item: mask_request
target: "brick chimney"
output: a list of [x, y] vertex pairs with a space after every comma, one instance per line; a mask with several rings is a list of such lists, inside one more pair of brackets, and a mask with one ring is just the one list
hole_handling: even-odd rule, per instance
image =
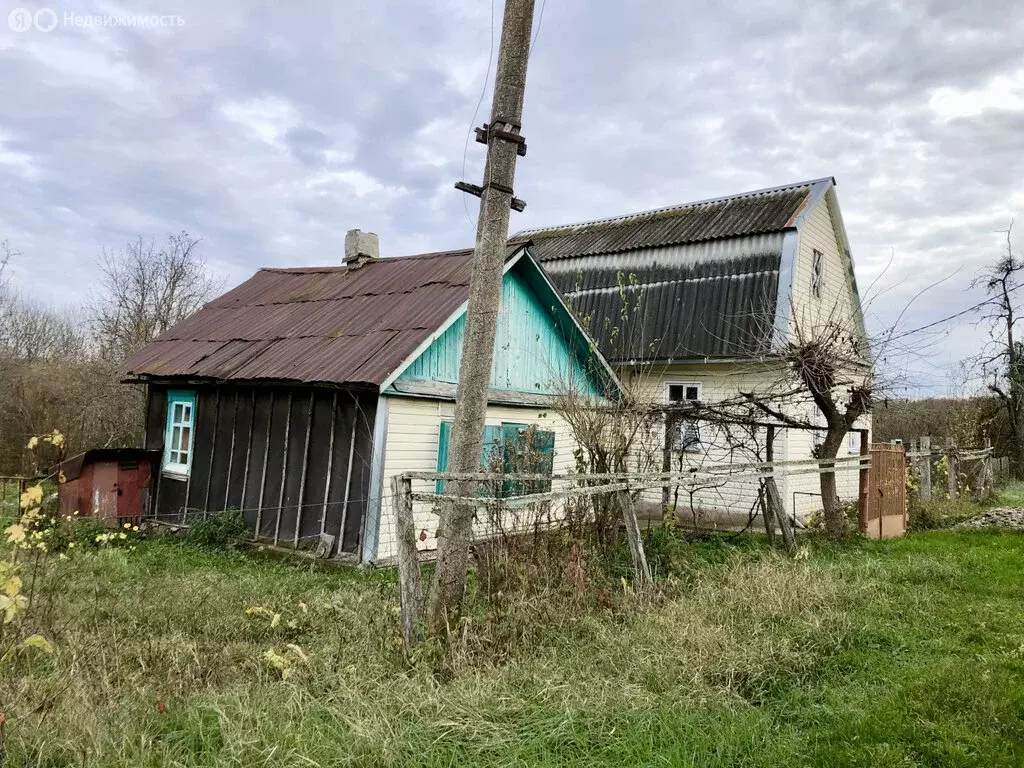
[[379, 260], [379, 246], [377, 233], [363, 232], [357, 228], [346, 232], [345, 243], [344, 264], [351, 269], [359, 268], [364, 264], [374, 261]]

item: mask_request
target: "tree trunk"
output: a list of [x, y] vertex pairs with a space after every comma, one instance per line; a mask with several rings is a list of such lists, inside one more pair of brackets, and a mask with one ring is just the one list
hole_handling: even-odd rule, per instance
[[[838, 497], [836, 475], [834, 471], [828, 472], [823, 471], [820, 475], [820, 486], [826, 535], [831, 539], [840, 540], [846, 536], [848, 526], [846, 518]], [[830, 428], [821, 447], [819, 455], [819, 460], [821, 468], [833, 468], [834, 464], [825, 462], [830, 459], [835, 459], [846, 433], [845, 429], [840, 430]]]
[[1013, 473], [1014, 477], [1018, 479], [1024, 478], [1024, 426], [1021, 409], [1018, 405], [1021, 401], [1017, 398], [1024, 398], [1024, 393], [1018, 393], [1019, 385], [1010, 384], [1011, 398], [1007, 406], [1007, 412], [1011, 435], [1011, 442]]

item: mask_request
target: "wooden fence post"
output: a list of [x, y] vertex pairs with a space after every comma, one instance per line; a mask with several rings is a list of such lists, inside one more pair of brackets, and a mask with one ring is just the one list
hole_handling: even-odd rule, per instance
[[395, 530], [400, 588], [401, 612], [401, 628], [404, 645], [408, 651], [422, 640], [423, 612], [423, 601], [421, 579], [417, 551], [413, 511], [411, 479], [401, 476], [394, 476], [391, 482], [392, 500], [395, 519]]
[[869, 465], [865, 463], [870, 458], [869, 434], [867, 430], [861, 430], [859, 452], [861, 459], [858, 476], [858, 527], [861, 532], [865, 532], [867, 527], [869, 496]]
[[920, 488], [920, 499], [923, 501], [930, 501], [932, 497], [931, 468], [931, 441], [929, 436], [922, 436], [919, 440], [919, 447], [918, 452], [923, 455], [917, 459], [919, 468]]
[[983, 474], [981, 497], [983, 499], [987, 498], [992, 493], [994, 481], [992, 466], [992, 445], [991, 438], [987, 437], [984, 440], [984, 448], [987, 452], [983, 462]]
[[766, 535], [768, 541], [769, 547], [774, 548], [776, 537], [775, 523], [774, 516], [769, 510], [766, 497], [766, 491], [762, 483], [758, 493], [758, 502], [765, 527]]
[[636, 579], [645, 587], [651, 583], [652, 578], [649, 566], [646, 560], [641, 534], [632, 499], [628, 491], [623, 490], [618, 492], [617, 494], [634, 566]]
[[[773, 475], [774, 467], [770, 467], [762, 471], [765, 475], [760, 482], [760, 493], [762, 501], [762, 510], [767, 531], [772, 531], [768, 534], [769, 542], [773, 544], [774, 536], [774, 531], [776, 524], [781, 533], [785, 549], [791, 554], [796, 551], [795, 534], [790, 520], [786, 514], [786, 510]], [[774, 461], [774, 448], [775, 428], [772, 424], [767, 427], [766, 461], [770, 466]]]
[[[775, 546], [776, 522], [773, 512], [769, 507], [766, 489], [762, 481], [759, 488], [759, 502], [768, 541], [770, 548]], [[766, 442], [765, 459], [766, 463], [771, 464], [774, 460], [774, 452], [775, 430], [774, 424], [766, 426]]]
[[947, 489], [950, 500], [957, 500], [958, 476], [958, 463], [954, 439], [947, 437], [946, 441], [947, 473]]
[[785, 549], [791, 554], [795, 553], [796, 549], [795, 534], [790, 520], [786, 514], [785, 507], [776, 483], [774, 476], [768, 476], [761, 480], [766, 495], [767, 507], [770, 514], [778, 524], [781, 531]]

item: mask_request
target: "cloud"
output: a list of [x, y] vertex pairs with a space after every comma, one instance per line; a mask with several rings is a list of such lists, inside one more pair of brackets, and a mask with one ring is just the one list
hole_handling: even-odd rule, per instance
[[[157, 28], [64, 27], [49, 32], [0, 30], [0, 233], [25, 254], [15, 276], [25, 288], [71, 304], [87, 299], [97, 253], [134, 237], [185, 229], [204, 238], [204, 254], [231, 283], [263, 265], [338, 263], [348, 228], [378, 231], [385, 254], [468, 246], [475, 231], [476, 201], [451, 189], [457, 179], [479, 180], [484, 148], [466, 138], [483, 93], [477, 124], [487, 119], [501, 4], [481, 0], [426, 4], [297, 2], [282, 6], [190, 0], [175, 6], [183, 25]], [[1024, 7], [996, 0], [975, 7], [956, 2], [738, 2], [690, 6], [645, 0], [601, 5], [573, 0], [546, 4], [531, 58], [524, 117], [529, 152], [517, 169], [516, 192], [529, 206], [512, 220], [516, 229], [592, 218], [834, 174], [862, 286], [877, 282], [891, 289], [869, 313], [876, 328], [891, 324], [909, 299], [943, 275], [956, 276], [915, 300], [900, 322], [922, 325], [979, 298], [967, 285], [979, 266], [999, 254], [1003, 230], [1024, 202]], [[921, 360], [907, 353], [894, 363], [908, 392], [946, 387], [946, 369], [977, 348], [982, 330], [963, 323]], [[75, 2], [75, 13], [163, 13], [157, 5]]]

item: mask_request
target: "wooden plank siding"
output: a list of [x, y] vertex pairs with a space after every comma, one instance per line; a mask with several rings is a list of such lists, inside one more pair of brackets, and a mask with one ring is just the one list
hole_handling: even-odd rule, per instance
[[162, 451], [166, 427], [167, 389], [187, 389], [196, 393], [196, 416], [190, 477], [186, 480], [161, 475], [155, 504], [158, 518], [175, 524], [226, 509], [237, 509], [261, 540], [302, 548], [314, 547], [321, 531], [336, 536], [335, 552], [357, 553], [367, 506], [376, 396], [348, 390], [304, 386], [291, 388], [277, 386], [150, 384], [148, 397], [145, 448]]
[[[504, 276], [491, 375], [491, 388], [498, 391], [518, 392], [533, 396], [560, 394], [570, 385], [584, 395], [595, 397], [602, 395], [600, 381], [567, 342], [555, 318], [554, 308], [545, 305], [528, 283], [526, 276], [518, 271], [511, 271]], [[397, 387], [419, 381], [457, 385], [466, 321], [464, 313], [414, 361], [396, 382]]]

